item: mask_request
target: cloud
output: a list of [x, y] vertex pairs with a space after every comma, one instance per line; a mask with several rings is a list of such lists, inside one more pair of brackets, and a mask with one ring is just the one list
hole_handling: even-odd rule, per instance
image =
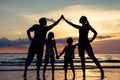
[[[120, 15], [120, 10], [114, 10], [106, 8], [96, 6], [92, 6], [88, 5], [89, 6], [81, 5], [70, 5], [72, 6], [67, 6], [63, 8], [61, 8], [57, 10], [49, 12], [43, 13], [34, 13], [30, 12], [22, 13], [21, 16], [27, 19], [27, 21], [39, 22], [38, 21], [38, 19], [41, 17], [45, 17], [49, 18], [46, 20], [54, 22], [57, 18], [58, 19], [61, 14], [64, 14], [65, 18], [71, 21], [76, 24], [79, 24], [79, 20], [80, 16], [84, 15], [87, 16], [90, 23], [96, 30], [97, 28], [97, 31], [102, 33], [111, 32], [115, 32], [117, 28], [118, 31], [117, 32], [120, 30], [119, 23], [120, 25], [120, 18], [119, 13]], [[109, 31], [108, 29], [109, 27]]]
[[112, 36], [97, 36], [97, 39], [104, 39], [114, 37]]
[[[95, 53], [120, 53], [120, 39], [116, 39], [110, 40], [108, 39], [113, 37], [115, 36], [97, 36], [97, 40], [98, 40], [100, 41], [96, 41], [92, 42], [92, 45]], [[28, 46], [29, 44], [30, 46], [30, 41], [27, 39], [22, 39], [10, 40], [6, 38], [0, 38], [0, 52], [4, 52], [8, 53], [6, 52], [12, 52], [10, 53], [14, 52], [18, 53], [19, 52], [27, 52]], [[56, 39], [56, 43], [58, 51], [59, 52], [61, 52], [63, 50], [64, 46], [68, 45], [67, 44], [66, 41], [67, 37], [66, 38], [62, 38]], [[72, 37], [75, 44], [76, 43], [78, 42], [78, 37]], [[76, 51], [75, 49], [76, 53], [78, 52], [76, 48]]]
[[116, 39], [118, 40], [109, 40], [97, 41], [93, 42], [92, 45], [95, 53], [103, 53], [103, 54], [107, 53], [111, 54], [120, 53], [120, 39]]
[[25, 39], [22, 39], [10, 40], [6, 38], [1, 38], [0, 41], [0, 48], [8, 47], [19, 48], [24, 48], [29, 44], [30, 44], [29, 40]]
[[[19, 48], [24, 48], [31, 43], [30, 42], [28, 39], [19, 39], [21, 38], [14, 40], [10, 40], [6, 38], [0, 38], [0, 48], [8, 47]], [[66, 40], [68, 37], [64, 38], [62, 38], [56, 39], [56, 43], [62, 45], [66, 44]], [[114, 37], [112, 36], [97, 36], [97, 39], [104, 39]], [[78, 42], [78, 37], [72, 37], [74, 41], [74, 42]]]

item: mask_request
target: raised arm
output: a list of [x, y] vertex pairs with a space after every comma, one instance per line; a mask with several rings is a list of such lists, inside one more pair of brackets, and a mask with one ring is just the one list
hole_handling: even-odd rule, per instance
[[58, 20], [51, 25], [46, 27], [48, 28], [46, 29], [50, 30], [51, 29], [59, 23], [62, 18], [62, 15]]
[[75, 28], [79, 29], [81, 26], [74, 24], [66, 19], [65, 19], [63, 15], [63, 19], [70, 25]]

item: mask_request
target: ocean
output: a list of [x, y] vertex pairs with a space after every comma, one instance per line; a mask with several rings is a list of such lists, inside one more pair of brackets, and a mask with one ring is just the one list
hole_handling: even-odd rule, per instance
[[[19, 54], [21, 53], [17, 54], [18, 53], [14, 54], [16, 53], [12, 54], [8, 53], [2, 53], [4, 54], [0, 54], [0, 71], [22, 71], [24, 70], [25, 62], [27, 56], [28, 55], [23, 53]], [[95, 54], [96, 58], [98, 59], [100, 63], [103, 68], [111, 68], [116, 69], [116, 68], [120, 69], [120, 54]], [[64, 59], [63, 57], [65, 56], [63, 56], [59, 59], [55, 59], [55, 69], [58, 70], [62, 70], [63, 68], [64, 63]], [[93, 61], [86, 55], [86, 68], [89, 69], [95, 69], [97, 68]], [[81, 69], [80, 59], [77, 53], [75, 56], [74, 62], [75, 68], [76, 69]], [[36, 68], [36, 58], [35, 56], [31, 64], [28, 69], [29, 70], [35, 70]], [[51, 70], [50, 62], [47, 67], [48, 70]], [[43, 69], [44, 61], [44, 56], [43, 58], [42, 65], [41, 69]]]

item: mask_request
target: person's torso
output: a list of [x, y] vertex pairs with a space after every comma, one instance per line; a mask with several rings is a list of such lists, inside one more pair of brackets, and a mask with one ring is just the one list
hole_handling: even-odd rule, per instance
[[71, 45], [72, 46], [66, 46], [65, 49], [65, 57], [75, 58], [74, 57], [74, 52], [75, 46]]
[[50, 41], [46, 40], [46, 55], [53, 56], [54, 56], [54, 51], [55, 41], [53, 40]]
[[45, 41], [47, 30], [45, 27], [38, 25], [34, 25], [34, 35], [33, 42], [37, 44], [44, 44], [45, 42]]
[[79, 42], [89, 42], [88, 35], [89, 30], [89, 26], [84, 26], [86, 27], [81, 27], [79, 30]]

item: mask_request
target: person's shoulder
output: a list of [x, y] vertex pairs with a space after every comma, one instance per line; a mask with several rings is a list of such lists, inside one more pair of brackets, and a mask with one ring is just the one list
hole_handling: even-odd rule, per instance
[[35, 24], [31, 27], [35, 29], [36, 28], [40, 26], [39, 24]]
[[56, 40], [54, 39], [51, 41], [56, 42]]
[[84, 25], [83, 29], [91, 29], [91, 26], [86, 24], [87, 25]]
[[68, 49], [69, 46], [68, 45], [63, 48]]
[[32, 26], [41, 26], [39, 24], [35, 24]]
[[92, 28], [92, 26], [87, 24], [86, 23], [87, 28]]

